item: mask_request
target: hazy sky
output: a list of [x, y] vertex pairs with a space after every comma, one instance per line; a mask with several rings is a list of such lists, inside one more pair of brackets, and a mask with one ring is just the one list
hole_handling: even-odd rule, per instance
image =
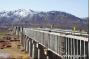
[[0, 11], [5, 10], [9, 10], [22, 9], [20, 8], [27, 9], [31, 9], [35, 11], [49, 11], [53, 10], [62, 11], [73, 14], [74, 15], [78, 17], [87, 17], [88, 15], [88, 0], [0, 0]]

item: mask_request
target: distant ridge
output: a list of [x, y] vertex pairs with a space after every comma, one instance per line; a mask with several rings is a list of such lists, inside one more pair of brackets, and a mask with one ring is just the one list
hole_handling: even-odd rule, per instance
[[88, 23], [89, 19], [87, 17], [87, 20], [85, 20], [81, 18], [80, 18], [68, 13], [59, 11], [54, 11], [42, 12], [38, 12], [28, 9], [30, 10], [20, 9], [18, 10], [10, 11], [6, 11], [0, 12], [0, 26], [11, 26], [13, 24], [14, 25], [28, 27], [32, 27], [30, 26], [37, 27], [50, 27], [52, 25], [54, 26], [52, 27], [59, 28], [71, 29], [75, 26], [77, 29], [78, 30], [83, 30], [88, 31], [89, 21]]

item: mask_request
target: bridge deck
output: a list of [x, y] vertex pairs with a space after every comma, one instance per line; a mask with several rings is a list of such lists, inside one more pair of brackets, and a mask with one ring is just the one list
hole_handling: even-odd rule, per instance
[[[21, 35], [22, 37], [21, 41], [23, 46], [24, 46], [25, 50], [31, 53], [29, 54], [32, 54], [32, 58], [35, 58], [35, 55], [37, 58], [36, 54], [38, 55], [38, 59], [43, 57], [44, 56], [45, 58], [44, 50], [45, 50], [49, 51], [47, 56], [52, 59], [51, 55], [53, 54], [54, 58], [53, 56], [54, 59], [59, 57], [55, 57], [57, 56], [55, 55], [60, 56], [60, 59], [62, 58], [66, 59], [69, 58], [73, 59], [71, 58], [78, 58], [76, 59], [81, 58], [88, 59], [88, 34], [86, 32], [82, 32], [76, 31], [74, 32], [71, 30], [55, 29], [50, 29], [46, 28], [48, 29], [42, 28], [21, 28], [19, 32], [19, 34], [17, 31], [17, 34]], [[36, 51], [38, 52], [35, 52]]]
[[[44, 30], [43, 29], [36, 29], [34, 28], [34, 29], [30, 29], [30, 28], [24, 28], [25, 32], [26, 35], [29, 36], [29, 34], [28, 34], [30, 32], [30, 30], [32, 30], [32, 31], [37, 31], [37, 32], [46, 33], [46, 34], [52, 34], [57, 36], [61, 36], [61, 37], [68, 37], [69, 38], [77, 39], [77, 40], [84, 40], [84, 41], [88, 41], [88, 37], [83, 37], [82, 35], [85, 35], [88, 36], [88, 34], [85, 33], [82, 33], [82, 35], [80, 36], [80, 32], [77, 33], [75, 33], [71, 31], [69, 33], [67, 30], [66, 32], [63, 31], [64, 30], [60, 31], [60, 29], [57, 29], [57, 31], [54, 31], [55, 29], [54, 30], [52, 29], [51, 32], [49, 32], [50, 31], [50, 29], [46, 29], [46, 30], [45, 29]], [[78, 34], [79, 36], [77, 36]], [[68, 32], [68, 33], [67, 32]], [[71, 33], [71, 34], [70, 34]], [[38, 35], [38, 34], [37, 34]], [[78, 39], [77, 38], [78, 38]]]

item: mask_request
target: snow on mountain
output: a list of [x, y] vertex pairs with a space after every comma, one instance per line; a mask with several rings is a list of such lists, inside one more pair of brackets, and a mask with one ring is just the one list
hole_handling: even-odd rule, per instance
[[[24, 9], [18, 9], [20, 10], [10, 11], [6, 11], [0, 12], [0, 16], [5, 17], [9, 17], [9, 16], [13, 15], [23, 17], [27, 17], [25, 16], [31, 15], [32, 17], [33, 14], [37, 14], [37, 12], [35, 12], [29, 9], [28, 10]], [[11, 12], [11, 15], [10, 14]]]
[[14, 11], [14, 15], [25, 17], [30, 13], [29, 11], [20, 9], [21, 10], [17, 10], [15, 13]]
[[35, 14], [37, 13], [31, 10], [21, 9], [14, 11], [14, 15], [21, 16], [22, 17], [26, 17], [26, 16]]
[[5, 17], [3, 16], [8, 16], [7, 13], [9, 12], [3, 11], [1, 13], [0, 11], [0, 16]]

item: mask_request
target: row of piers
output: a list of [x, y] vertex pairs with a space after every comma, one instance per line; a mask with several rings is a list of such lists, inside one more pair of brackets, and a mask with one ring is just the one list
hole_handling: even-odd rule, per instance
[[62, 59], [61, 56], [56, 55], [55, 53], [48, 49], [44, 46], [41, 44], [30, 38], [25, 35], [24, 39], [27, 39], [21, 43], [24, 43], [22, 44], [26, 52], [30, 53], [29, 54], [32, 58], [33, 59]]

